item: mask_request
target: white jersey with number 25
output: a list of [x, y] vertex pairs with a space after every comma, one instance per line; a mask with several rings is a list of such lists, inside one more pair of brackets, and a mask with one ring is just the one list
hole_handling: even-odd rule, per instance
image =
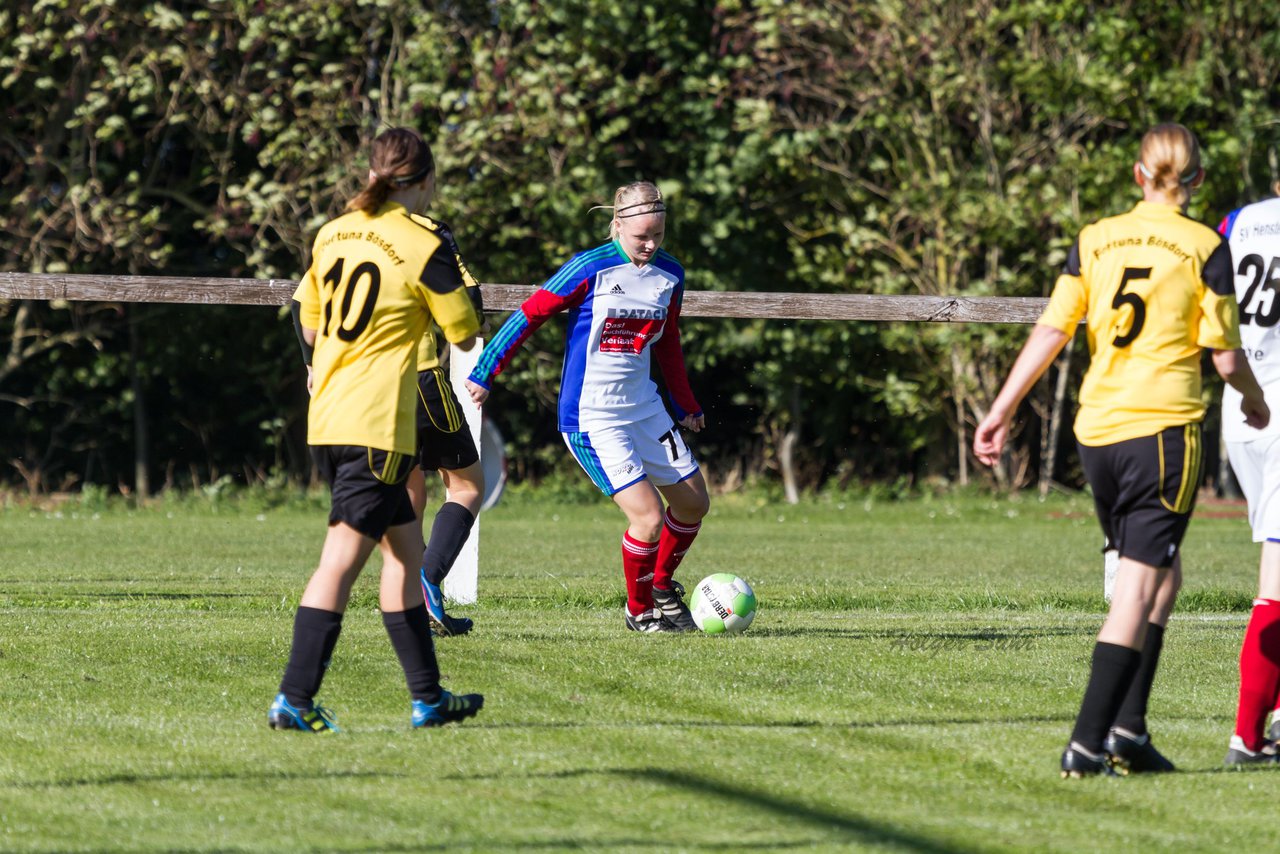
[[[1220, 233], [1229, 241], [1235, 276], [1235, 287], [1239, 308], [1241, 340], [1249, 363], [1263, 390], [1268, 404], [1274, 412], [1280, 413], [1280, 197], [1245, 206], [1229, 214], [1219, 226]], [[1223, 439], [1229, 442], [1246, 442], [1265, 435], [1280, 434], [1280, 417], [1273, 417], [1269, 426], [1260, 431], [1246, 425], [1240, 410], [1241, 394], [1226, 385], [1223, 397]]]

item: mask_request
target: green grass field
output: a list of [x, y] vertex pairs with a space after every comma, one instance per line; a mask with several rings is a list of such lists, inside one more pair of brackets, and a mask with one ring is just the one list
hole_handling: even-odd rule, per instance
[[1102, 606], [1099, 537], [1087, 499], [816, 499], [796, 507], [731, 495], [719, 500], [681, 574], [688, 583], [714, 571], [737, 571], [753, 584], [762, 604], [754, 626], [742, 637], [642, 636], [623, 631], [618, 512], [604, 501], [563, 505], [516, 497], [483, 516], [480, 604], [456, 611], [476, 618], [476, 632], [437, 644], [447, 687], [486, 693], [487, 707], [475, 721], [434, 731], [412, 732], [404, 683], [376, 611], [376, 559], [358, 586], [322, 697], [345, 731], [325, 738], [269, 731], [264, 716], [287, 655], [293, 611], [324, 536], [324, 509], [175, 504], [134, 511], [65, 505], [60, 511], [0, 510], [0, 851], [369, 851], [599, 850], [620, 851], [852, 850], [947, 851], [1270, 848], [1276, 835], [1265, 818], [1280, 780], [1268, 771], [1224, 772], [1220, 765], [1234, 717], [1237, 654], [1256, 577], [1257, 553], [1240, 512], [1202, 512], [1187, 535], [1184, 601], [1170, 628], [1150, 714], [1157, 743], [1181, 768], [1174, 776], [1062, 781], [1055, 768], [1079, 702]]

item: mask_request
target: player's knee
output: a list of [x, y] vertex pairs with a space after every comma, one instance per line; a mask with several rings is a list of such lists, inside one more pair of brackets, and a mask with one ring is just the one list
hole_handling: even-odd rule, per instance
[[630, 519], [629, 530], [633, 536], [645, 542], [655, 542], [659, 539], [664, 523], [662, 512], [638, 514]]
[[482, 490], [478, 489], [469, 489], [461, 488], [455, 490], [451, 488], [448, 498], [450, 502], [457, 503], [465, 508], [475, 517], [478, 513], [482, 503], [483, 495]]
[[703, 490], [702, 492], [695, 492], [682, 496], [678, 502], [672, 502], [670, 509], [672, 514], [678, 521], [688, 524], [694, 524], [699, 522], [709, 513], [709, 495]]

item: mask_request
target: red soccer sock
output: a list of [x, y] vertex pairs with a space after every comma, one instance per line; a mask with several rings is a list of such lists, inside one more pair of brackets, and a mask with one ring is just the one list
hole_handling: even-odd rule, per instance
[[1241, 650], [1240, 659], [1241, 680], [1235, 734], [1239, 736], [1249, 750], [1258, 751], [1263, 745], [1266, 716], [1276, 704], [1280, 681], [1280, 601], [1256, 598]]
[[673, 576], [700, 530], [701, 522], [687, 524], [676, 519], [668, 508], [665, 514], [665, 519], [658, 546], [657, 559], [655, 571], [654, 586], [664, 590], [671, 589]]
[[628, 610], [633, 615], [652, 609], [654, 605], [652, 593], [654, 578], [654, 569], [659, 549], [659, 542], [645, 542], [635, 539], [625, 532], [622, 541], [622, 559], [628, 597]]

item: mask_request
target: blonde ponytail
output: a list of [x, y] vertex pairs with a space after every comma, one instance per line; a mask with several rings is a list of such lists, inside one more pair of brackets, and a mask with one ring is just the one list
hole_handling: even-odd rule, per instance
[[1174, 197], [1182, 204], [1189, 198], [1191, 189], [1201, 172], [1201, 157], [1199, 143], [1189, 129], [1179, 123], [1163, 123], [1152, 128], [1143, 137], [1140, 148], [1139, 170], [1146, 179], [1150, 188], [1159, 193]]

